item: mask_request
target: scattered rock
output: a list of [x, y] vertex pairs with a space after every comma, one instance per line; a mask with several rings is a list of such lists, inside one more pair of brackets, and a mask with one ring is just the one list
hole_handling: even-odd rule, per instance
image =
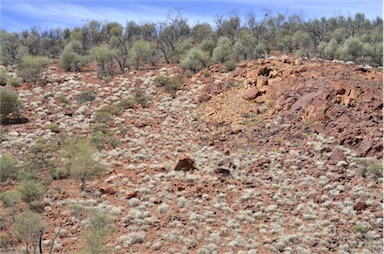
[[337, 151], [333, 151], [330, 156], [329, 161], [331, 165], [335, 165], [339, 162], [342, 161], [346, 161], [346, 157], [345, 157], [344, 153], [339, 150], [335, 150]]
[[368, 206], [365, 201], [359, 201], [358, 203], [353, 206], [353, 209], [357, 211], [361, 211], [367, 209], [368, 207]]
[[257, 87], [252, 87], [250, 88], [245, 91], [244, 92], [242, 96], [243, 99], [248, 100], [252, 100], [263, 94]]
[[178, 160], [174, 168], [174, 170], [179, 171], [194, 171], [192, 170], [196, 169], [195, 167], [195, 161], [189, 157], [185, 155], [181, 155]]

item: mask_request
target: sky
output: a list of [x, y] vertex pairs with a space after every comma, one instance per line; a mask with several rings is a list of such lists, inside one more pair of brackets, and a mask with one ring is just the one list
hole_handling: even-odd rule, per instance
[[263, 10], [271, 10], [273, 14], [302, 14], [305, 20], [316, 18], [329, 17], [340, 15], [347, 16], [360, 12], [364, 13], [367, 18], [372, 19], [383, 16], [383, 2], [379, 0], [283, 0], [266, 1], [262, 0], [171, 0], [167, 1], [163, 0], [0, 0], [0, 28], [10, 32], [19, 32], [34, 27], [45, 29], [81, 26], [88, 20], [95, 20], [112, 22], [116, 21], [124, 25], [127, 21], [134, 20], [138, 23], [150, 21], [155, 22], [160, 22], [165, 20], [170, 11], [177, 9], [181, 11], [182, 16], [188, 19], [190, 25], [205, 22], [213, 24], [215, 17], [219, 15], [225, 17], [235, 13], [242, 17], [251, 11], [255, 14], [258, 20], [263, 17]]

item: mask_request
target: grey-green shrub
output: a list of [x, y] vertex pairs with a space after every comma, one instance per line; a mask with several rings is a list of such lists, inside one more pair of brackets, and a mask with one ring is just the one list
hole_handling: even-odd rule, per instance
[[0, 69], [0, 86], [5, 86], [7, 84], [9, 77], [8, 72], [4, 69]]
[[103, 212], [99, 210], [93, 210], [89, 216], [88, 221], [88, 229], [84, 237], [87, 246], [86, 249], [91, 253], [99, 253], [97, 254], [105, 253], [109, 253], [108, 248], [105, 247], [105, 243], [106, 239], [109, 235], [113, 233], [114, 229], [114, 218], [107, 215]]
[[206, 67], [209, 59], [209, 54], [206, 52], [196, 48], [191, 48], [188, 52], [186, 56], [181, 60], [180, 65], [180, 66], [184, 71], [189, 70], [195, 73]]
[[12, 155], [6, 154], [2, 154], [0, 158], [0, 182], [2, 182], [6, 181], [10, 179], [12, 180], [16, 179], [18, 174], [18, 170], [16, 160]]
[[144, 40], [138, 40], [133, 43], [132, 47], [129, 52], [130, 57], [134, 63], [136, 67], [136, 69], [139, 69], [140, 64], [145, 63], [149, 63], [153, 54], [154, 49], [151, 43]]
[[0, 199], [6, 206], [14, 211], [18, 204], [20, 203], [21, 199], [21, 193], [17, 190], [9, 190], [0, 194]]
[[101, 165], [94, 157], [95, 150], [91, 145], [89, 141], [83, 138], [77, 137], [71, 137], [67, 142], [64, 147], [62, 151], [62, 156], [67, 160], [63, 166], [65, 168], [66, 168], [71, 176], [81, 181], [81, 190], [84, 190], [86, 181], [93, 179], [103, 173], [105, 169]]
[[80, 71], [82, 67], [86, 65], [89, 61], [89, 57], [82, 54], [83, 52], [83, 47], [80, 41], [73, 40], [66, 45], [64, 50], [60, 57], [60, 66], [66, 71]]
[[21, 195], [22, 200], [28, 203], [32, 202], [33, 201], [39, 201], [43, 196], [46, 193], [47, 189], [45, 185], [41, 182], [40, 182], [33, 180], [23, 180], [18, 186], [17, 188]]
[[0, 117], [5, 117], [9, 114], [16, 111], [20, 103], [19, 102], [17, 93], [10, 90], [4, 88], [0, 88]]
[[223, 36], [218, 39], [217, 45], [213, 51], [212, 59], [216, 62], [220, 63], [224, 63], [224, 62], [229, 60], [233, 57], [231, 56], [232, 50], [230, 38]]
[[27, 55], [22, 57], [21, 62], [21, 66], [22, 70], [21, 74], [25, 81], [30, 82], [34, 82], [35, 84], [40, 74], [45, 66], [48, 65], [49, 61], [47, 57], [43, 56], [35, 56]]
[[114, 58], [116, 54], [116, 52], [108, 47], [108, 45], [104, 44], [102, 44], [91, 49], [91, 54], [92, 58], [96, 61], [98, 77], [101, 78], [108, 76], [111, 76], [113, 73], [113, 68]]
[[84, 56], [82, 56], [72, 51], [63, 51], [63, 52], [60, 56], [60, 66], [66, 71], [81, 71], [81, 68], [86, 65], [87, 61], [88, 63], [88, 58]]
[[29, 253], [29, 247], [32, 246], [32, 253], [36, 253], [36, 249], [38, 245], [38, 241], [43, 229], [43, 225], [41, 216], [35, 213], [31, 212], [25, 212], [20, 214], [15, 217], [14, 227], [14, 231], [17, 237], [25, 243], [27, 248], [27, 253]]

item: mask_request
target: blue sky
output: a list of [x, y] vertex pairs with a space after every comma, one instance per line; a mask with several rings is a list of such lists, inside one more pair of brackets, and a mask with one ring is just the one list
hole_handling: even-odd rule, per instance
[[249, 0], [172, 0], [168, 1], [160, 0], [0, 0], [0, 27], [10, 32], [18, 32], [35, 26], [41, 29], [61, 27], [69, 27], [82, 26], [86, 20], [115, 21], [125, 25], [126, 21], [133, 20], [139, 22], [151, 21], [156, 22], [165, 20], [169, 11], [177, 8], [181, 9], [182, 16], [188, 19], [191, 25], [201, 22], [207, 22], [212, 23], [216, 15], [227, 16], [234, 12], [242, 16], [252, 10], [258, 17], [262, 17], [262, 10], [269, 9], [275, 14], [280, 13], [285, 14], [287, 9], [289, 14], [303, 13], [305, 19], [329, 17], [339, 14], [346, 16], [361, 12], [365, 14], [367, 18], [372, 19], [378, 16], [382, 16], [382, 10], [383, 4], [381, 0], [299, 0], [290, 1], [278, 0], [273, 1]]

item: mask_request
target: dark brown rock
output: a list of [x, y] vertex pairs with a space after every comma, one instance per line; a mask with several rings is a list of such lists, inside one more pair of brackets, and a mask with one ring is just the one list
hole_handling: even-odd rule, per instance
[[359, 201], [358, 203], [354, 205], [353, 209], [357, 211], [361, 211], [366, 209], [367, 207], [368, 209], [368, 205], [364, 202], [366, 201]]
[[195, 169], [195, 161], [189, 157], [185, 155], [181, 155], [179, 159], [174, 168], [174, 170], [179, 171], [191, 171]]

